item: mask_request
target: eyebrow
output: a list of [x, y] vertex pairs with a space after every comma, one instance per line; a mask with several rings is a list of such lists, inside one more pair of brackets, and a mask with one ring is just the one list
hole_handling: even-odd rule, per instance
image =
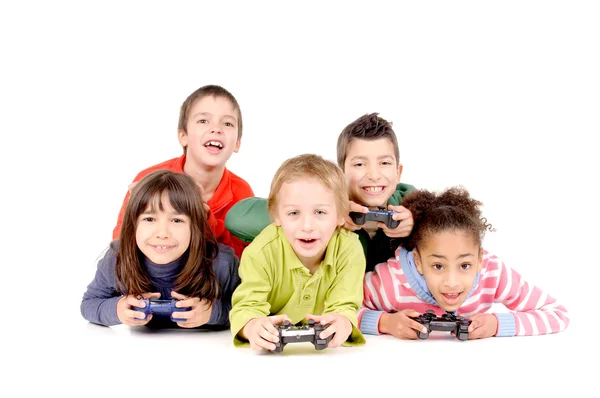
[[[376, 159], [378, 160], [390, 158], [393, 159], [396, 157], [394, 155], [388, 154], [390, 155], [386, 155], [378, 156]], [[365, 159], [367, 159], [367, 156], [355, 156], [350, 159], [350, 160]]]
[[[316, 208], [325, 207], [331, 207], [336, 206], [333, 204], [316, 204], [312, 206]], [[296, 208], [300, 207], [300, 206], [293, 204], [284, 204], [283, 206], [284, 208], [288, 208], [291, 207]]]
[[[467, 253], [457, 256], [457, 259], [462, 259], [468, 257], [473, 256], [475, 255], [470, 253]], [[433, 257], [447, 260], [448, 259], [444, 256], [439, 254], [434, 253], [429, 256], [429, 257]]]
[[[193, 115], [192, 118], [196, 118], [198, 116], [213, 116], [213, 114], [209, 112], [200, 112], [198, 113]], [[231, 118], [235, 120], [237, 123], [237, 118], [234, 116], [226, 114], [227, 115], [223, 115], [223, 117]]]

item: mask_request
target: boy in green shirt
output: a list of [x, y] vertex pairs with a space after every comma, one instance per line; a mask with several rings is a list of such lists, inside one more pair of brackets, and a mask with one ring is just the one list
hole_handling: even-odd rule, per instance
[[327, 347], [332, 348], [342, 345], [360, 345], [366, 342], [357, 325], [357, 312], [363, 300], [363, 280], [365, 269], [365, 256], [357, 235], [342, 228], [349, 207], [348, 192], [343, 172], [332, 162], [325, 160], [320, 156], [307, 154], [288, 159], [278, 170], [273, 179], [268, 200], [268, 210], [274, 222], [262, 230], [245, 250], [240, 261], [239, 272], [241, 283], [233, 294], [230, 315], [231, 329], [236, 347], [248, 345], [257, 350], [273, 350], [280, 337], [275, 325], [287, 321], [295, 325], [311, 319], [328, 327], [320, 333], [321, 340], [333, 336]]
[[[398, 238], [408, 236], [414, 223], [411, 212], [400, 204], [403, 196], [415, 189], [412, 185], [400, 183], [403, 166], [400, 162], [399, 148], [397, 138], [392, 128], [392, 124], [375, 113], [363, 115], [345, 127], [337, 139], [337, 161], [345, 175], [350, 200], [349, 211], [366, 213], [370, 208], [375, 210], [381, 207], [397, 212], [392, 219], [402, 221], [396, 228], [390, 229], [380, 222], [369, 221], [362, 225], [356, 225], [346, 212], [345, 217], [345, 228], [358, 234], [366, 257], [366, 271], [372, 271], [375, 265], [394, 257], [394, 252], [400, 242]], [[257, 234], [271, 222], [265, 198], [249, 197], [235, 204], [228, 213], [225, 219], [225, 226], [232, 234], [245, 242], [251, 242]]]

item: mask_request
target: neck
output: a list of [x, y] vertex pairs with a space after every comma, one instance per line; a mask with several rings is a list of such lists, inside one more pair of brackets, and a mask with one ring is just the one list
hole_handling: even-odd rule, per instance
[[183, 169], [184, 173], [192, 177], [194, 181], [202, 186], [203, 190], [203, 201], [208, 202], [213, 195], [222, 178], [225, 169], [225, 165], [210, 167], [195, 165], [190, 162], [186, 162]]

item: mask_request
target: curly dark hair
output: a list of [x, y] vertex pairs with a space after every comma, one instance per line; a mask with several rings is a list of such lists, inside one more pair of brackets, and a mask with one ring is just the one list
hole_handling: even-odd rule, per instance
[[476, 244], [480, 247], [485, 234], [486, 229], [492, 230], [486, 219], [482, 217], [480, 207], [483, 203], [472, 198], [469, 193], [464, 187], [450, 187], [438, 194], [424, 189], [412, 191], [403, 198], [402, 205], [411, 211], [414, 221], [413, 229], [410, 235], [402, 240], [402, 245], [408, 250], [412, 250], [420, 245], [430, 235], [448, 230], [460, 229], [471, 234]]

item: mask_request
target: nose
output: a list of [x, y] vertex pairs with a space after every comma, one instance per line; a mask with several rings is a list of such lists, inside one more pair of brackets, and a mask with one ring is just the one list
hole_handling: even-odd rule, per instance
[[211, 133], [220, 134], [222, 134], [222, 127], [220, 123], [213, 123], [211, 127]]
[[156, 228], [156, 238], [161, 239], [166, 239], [170, 237], [169, 224], [168, 222], [158, 222]]
[[453, 288], [457, 287], [459, 283], [459, 280], [455, 271], [450, 271], [446, 273], [446, 277], [444, 281], [444, 284], [446, 287]]
[[311, 215], [305, 215], [303, 219], [302, 226], [304, 231], [311, 231], [312, 229], [312, 219]]
[[377, 165], [369, 165], [367, 171], [367, 177], [371, 180], [372, 180], [376, 181], [380, 179], [381, 175], [379, 169]]

